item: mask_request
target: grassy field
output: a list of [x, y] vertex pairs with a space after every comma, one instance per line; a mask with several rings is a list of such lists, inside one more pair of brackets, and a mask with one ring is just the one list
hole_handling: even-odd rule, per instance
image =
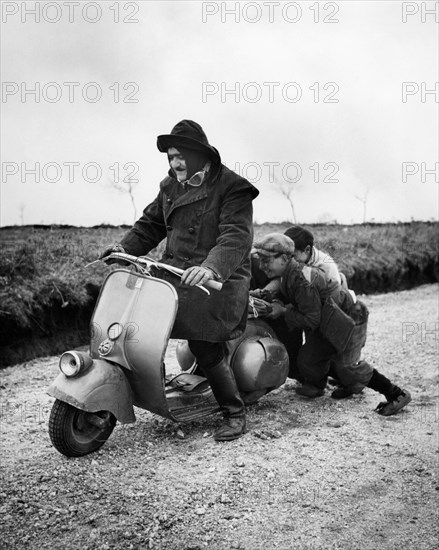
[[[81, 228], [66, 226], [16, 226], [0, 228], [1, 253], [0, 258], [0, 366], [24, 360], [39, 354], [57, 353], [66, 347], [83, 344], [87, 340], [88, 324], [101, 283], [109, 268], [100, 264], [87, 268], [83, 266], [97, 258], [108, 245], [118, 242], [128, 228], [102, 226], [91, 228]], [[346, 275], [350, 286], [358, 293], [373, 293], [404, 289], [439, 280], [439, 270], [437, 234], [439, 223], [413, 222], [405, 224], [368, 224], [351, 226], [325, 225], [306, 226], [314, 233], [317, 247], [331, 254]], [[255, 225], [255, 237], [271, 232], [283, 232], [290, 224]], [[159, 255], [164, 243], [154, 253]]]

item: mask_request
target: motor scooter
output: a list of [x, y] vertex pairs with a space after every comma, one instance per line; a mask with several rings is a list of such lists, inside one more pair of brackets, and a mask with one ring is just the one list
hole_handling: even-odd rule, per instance
[[[99, 449], [111, 435], [117, 421], [123, 424], [135, 422], [134, 406], [147, 410], [176, 422], [191, 421], [219, 411], [219, 406], [206, 379], [194, 373], [197, 365], [185, 341], [178, 342], [176, 355], [182, 369], [182, 373], [172, 376], [166, 374], [164, 359], [178, 306], [178, 295], [173, 285], [160, 277], [160, 270], [164, 269], [179, 278], [184, 271], [146, 257], [137, 257], [122, 253], [113, 253], [104, 259], [122, 260], [132, 265], [130, 269], [123, 267], [112, 270], [103, 283], [91, 321], [91, 336], [89, 352], [67, 351], [61, 355], [59, 361], [60, 373], [47, 391], [55, 399], [49, 419], [49, 434], [53, 445], [61, 453], [69, 457], [83, 456]], [[288, 355], [284, 345], [276, 339], [274, 331], [263, 321], [256, 319], [249, 321], [245, 332], [241, 337], [226, 343], [226, 357], [233, 369], [239, 390], [246, 404], [254, 403], [263, 395], [285, 383], [288, 372]], [[203, 286], [199, 285], [199, 292], [220, 292], [221, 284], [216, 281], [209, 281]]]

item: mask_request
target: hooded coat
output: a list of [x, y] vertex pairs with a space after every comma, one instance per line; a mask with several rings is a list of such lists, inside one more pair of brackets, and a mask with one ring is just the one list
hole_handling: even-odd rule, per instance
[[223, 284], [222, 291], [212, 290], [209, 296], [198, 288], [181, 285], [179, 278], [162, 270], [159, 276], [175, 285], [179, 299], [178, 311], [171, 338], [220, 342], [240, 337], [245, 328], [247, 319], [248, 297], [250, 281], [250, 253], [253, 239], [252, 200], [260, 193], [253, 185], [219, 162], [213, 163], [202, 185], [198, 187], [185, 186], [178, 182], [171, 169], [160, 185], [160, 190], [155, 200], [145, 208], [142, 216], [120, 242], [128, 253], [138, 256], [146, 254], [166, 237], [166, 246], [161, 262], [183, 269], [198, 265], [212, 269]]

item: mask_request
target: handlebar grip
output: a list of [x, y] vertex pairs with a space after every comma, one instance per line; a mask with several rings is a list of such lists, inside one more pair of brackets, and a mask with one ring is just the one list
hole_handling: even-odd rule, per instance
[[203, 282], [203, 286], [219, 291], [222, 289], [223, 283], [211, 279], [204, 283]]

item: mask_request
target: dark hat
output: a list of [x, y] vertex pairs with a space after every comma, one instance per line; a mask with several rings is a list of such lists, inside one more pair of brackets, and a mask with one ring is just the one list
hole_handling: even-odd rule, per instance
[[191, 120], [182, 120], [173, 127], [171, 134], [158, 136], [157, 141], [157, 146], [160, 152], [167, 152], [168, 149], [172, 147], [178, 148], [178, 146], [202, 152], [208, 155], [211, 160], [216, 163], [220, 163], [221, 161], [220, 155], [216, 148], [215, 148], [209, 144], [207, 137], [202, 128], [199, 124]]
[[306, 249], [307, 246], [314, 246], [314, 238], [312, 233], [308, 230], [300, 226], [292, 226], [286, 230], [284, 234], [294, 241], [295, 246], [297, 249], [302, 251]]
[[266, 235], [254, 243], [254, 247], [252, 252], [258, 254], [258, 256], [269, 256], [272, 254], [286, 254], [290, 257], [295, 251], [294, 242], [287, 236], [280, 233], [271, 233]]

